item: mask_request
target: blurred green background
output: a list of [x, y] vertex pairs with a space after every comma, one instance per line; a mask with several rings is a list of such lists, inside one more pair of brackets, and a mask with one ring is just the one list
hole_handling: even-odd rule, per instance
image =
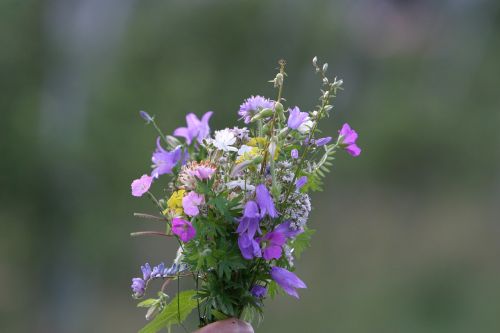
[[494, 0], [266, 1], [179, 0], [163, 1], [138, 0], [34, 1], [0, 0], [0, 222], [0, 332], [136, 332], [145, 322], [144, 313], [130, 296], [130, 278], [139, 274], [140, 263], [172, 260], [176, 246], [158, 238], [130, 239], [129, 232], [157, 226], [132, 217], [134, 211], [146, 212], [154, 209], [146, 199], [133, 199], [130, 194], [130, 181], [148, 171], [156, 133], [137, 116], [142, 108], [155, 116], [167, 133], [183, 123], [186, 112], [215, 111], [211, 128], [235, 125], [239, 104], [252, 93], [275, 97], [271, 84], [279, 57], [288, 61], [285, 95], [289, 103], [308, 111], [316, 104], [320, 85], [310, 63], [314, 55], [330, 63], [329, 72], [344, 79], [345, 88], [336, 101], [335, 115], [322, 129], [333, 135], [346, 120], [359, 132], [362, 155], [356, 159], [340, 153], [323, 193], [314, 193], [311, 226], [318, 230], [311, 249], [298, 261], [298, 274], [310, 287], [301, 293], [301, 301], [285, 296], [266, 303], [266, 317], [256, 332], [347, 332], [351, 333], [432, 332], [500, 332], [500, 90], [500, 3]]

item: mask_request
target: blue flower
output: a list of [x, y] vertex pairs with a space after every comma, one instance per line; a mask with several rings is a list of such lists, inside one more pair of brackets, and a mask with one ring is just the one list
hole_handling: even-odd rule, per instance
[[296, 189], [296, 190], [300, 190], [307, 182], [308, 180], [307, 176], [303, 176], [298, 179], [297, 179], [295, 183]]
[[146, 283], [143, 279], [139, 278], [133, 278], [131, 287], [133, 292], [133, 296], [137, 298], [139, 298], [143, 296], [145, 292]]
[[186, 153], [183, 153], [181, 147], [178, 147], [172, 151], [167, 151], [161, 146], [160, 141], [160, 137], [157, 140], [157, 150], [153, 153], [152, 157], [152, 161], [154, 164], [154, 168], [151, 175], [152, 177], [157, 178], [161, 175], [171, 173], [173, 168], [182, 160], [182, 164], [186, 158]]
[[247, 233], [252, 239], [257, 231], [261, 234], [259, 224], [261, 217], [259, 212], [259, 208], [254, 201], [248, 201], [245, 206], [243, 217], [236, 220], [240, 223], [237, 229], [238, 234]]

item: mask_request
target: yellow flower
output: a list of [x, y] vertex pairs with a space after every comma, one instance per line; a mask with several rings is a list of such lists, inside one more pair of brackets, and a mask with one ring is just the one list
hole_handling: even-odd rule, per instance
[[[182, 200], [186, 191], [184, 190], [180, 190], [173, 192], [170, 198], [168, 199], [167, 204], [168, 208], [172, 211], [178, 216], [183, 214]], [[165, 210], [164, 215], [167, 211], [168, 214], [168, 210]]]
[[260, 147], [263, 148], [267, 145], [268, 141], [266, 138], [262, 137], [254, 137], [256, 138], [251, 138], [247, 143], [248, 146], [256, 147]]
[[237, 158], [236, 163], [238, 164], [242, 162], [247, 160], [251, 160], [261, 154], [261, 149], [257, 148], [258, 147], [253, 147], [251, 150], [244, 153], [240, 156]]

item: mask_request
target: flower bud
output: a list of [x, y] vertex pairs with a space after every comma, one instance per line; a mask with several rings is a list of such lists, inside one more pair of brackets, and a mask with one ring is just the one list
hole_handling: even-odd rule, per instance
[[175, 148], [182, 144], [181, 143], [178, 139], [173, 136], [169, 135], [167, 135], [166, 138], [167, 143], [171, 148]]
[[327, 71], [328, 67], [328, 63], [324, 63], [323, 68], [322, 66], [322, 71], [325, 73]]
[[269, 117], [273, 115], [273, 110], [269, 108], [264, 108], [266, 109], [263, 109], [254, 116], [251, 118], [251, 122], [265, 118]]
[[316, 67], [317, 67], [317, 59], [318, 61], [317, 56], [315, 56], [312, 61], [313, 66]]

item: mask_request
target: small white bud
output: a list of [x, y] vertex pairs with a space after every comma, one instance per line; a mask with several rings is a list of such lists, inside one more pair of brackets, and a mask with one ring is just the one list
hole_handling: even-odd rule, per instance
[[329, 82], [327, 77], [326, 77], [323, 78], [323, 82], [326, 86]]
[[327, 71], [328, 67], [328, 63], [324, 63], [323, 68], [322, 66], [322, 71], [325, 72]]
[[312, 61], [313, 66], [316, 67], [317, 67], [317, 56], [315, 56]]

